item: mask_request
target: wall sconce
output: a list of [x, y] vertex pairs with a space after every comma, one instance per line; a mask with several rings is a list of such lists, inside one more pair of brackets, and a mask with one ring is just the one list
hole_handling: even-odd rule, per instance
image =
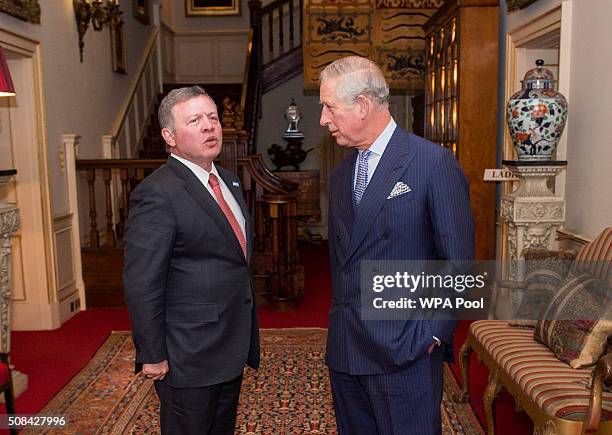
[[121, 21], [121, 16], [122, 12], [119, 8], [118, 0], [106, 0], [105, 4], [100, 0], [73, 0], [73, 4], [77, 26], [79, 39], [80, 61], [83, 62], [83, 53], [84, 43], [83, 38], [88, 28], [90, 23], [95, 31], [101, 31], [105, 25], [114, 26]]
[[6, 97], [15, 96], [15, 91], [14, 87], [8, 66], [6, 58], [3, 51], [0, 46], [0, 97]]

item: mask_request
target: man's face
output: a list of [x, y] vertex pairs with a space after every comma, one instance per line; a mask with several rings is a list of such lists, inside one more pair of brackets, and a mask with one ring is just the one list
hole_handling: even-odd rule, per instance
[[210, 171], [212, 161], [220, 154], [222, 146], [222, 129], [214, 102], [208, 96], [198, 96], [178, 103], [172, 109], [174, 124], [174, 134], [168, 129], [162, 129], [162, 134], [169, 146], [172, 153], [191, 161]]
[[361, 108], [359, 104], [350, 105], [337, 97], [336, 92], [337, 78], [331, 78], [322, 81], [320, 88], [320, 102], [322, 105], [322, 110], [320, 120], [320, 125], [328, 128], [330, 132], [339, 146], [354, 148], [364, 146], [363, 139], [364, 127], [361, 115]]

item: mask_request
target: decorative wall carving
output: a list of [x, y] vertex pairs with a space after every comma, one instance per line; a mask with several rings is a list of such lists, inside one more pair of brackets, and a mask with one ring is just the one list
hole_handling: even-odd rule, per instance
[[525, 232], [523, 244], [524, 249], [547, 249], [550, 245], [551, 239], [550, 239], [552, 227], [552, 224], [535, 224], [529, 223]]
[[0, 12], [4, 12], [17, 18], [31, 23], [40, 24], [41, 9], [38, 0], [0, 0]]
[[11, 265], [12, 237], [19, 229], [20, 221], [18, 211], [16, 207], [9, 205], [0, 205], [0, 352], [8, 353], [10, 349], [10, 315], [11, 293], [11, 275], [10, 277]]
[[319, 73], [329, 64], [342, 56], [355, 55], [367, 57], [375, 61], [382, 69], [392, 89], [399, 90], [420, 90], [424, 88], [425, 54], [425, 37], [423, 25], [443, 2], [443, 0], [307, 0], [304, 10], [304, 85], [306, 89], [318, 89]]
[[517, 219], [524, 219], [540, 221], [547, 220], [556, 220], [563, 219], [564, 209], [563, 205], [558, 203], [542, 202], [530, 203], [526, 204], [524, 203], [517, 207], [516, 213]]
[[518, 281], [518, 268], [517, 229], [514, 223], [510, 222], [508, 226], [508, 252], [510, 260], [510, 267], [508, 273], [507, 279], [511, 281]]

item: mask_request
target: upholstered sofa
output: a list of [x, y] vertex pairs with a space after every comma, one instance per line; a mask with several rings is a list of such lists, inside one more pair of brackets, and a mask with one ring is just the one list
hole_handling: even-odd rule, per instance
[[[603, 325], [604, 342], [585, 364], [584, 354], [575, 354], [569, 362], [560, 361], [565, 355], [559, 355], [559, 349], [554, 346], [542, 344], [542, 334], [538, 335], [538, 329], [561, 321], [551, 322], [538, 321], [534, 328], [517, 327], [515, 323], [504, 320], [481, 320], [471, 324], [467, 340], [461, 348], [459, 360], [463, 378], [463, 389], [455, 400], [467, 401], [469, 384], [469, 357], [473, 350], [489, 370], [489, 381], [484, 394], [484, 403], [488, 434], [495, 434], [493, 405], [498, 394], [505, 388], [513, 397], [517, 408], [525, 411], [534, 422], [534, 434], [558, 434], [562, 435], [587, 434], [612, 435], [612, 346], [612, 336], [609, 332], [610, 321], [595, 321], [600, 333]], [[608, 296], [612, 297], [609, 290], [612, 279], [612, 228], [608, 228], [590, 243], [583, 246], [569, 266], [567, 281], [585, 271], [596, 277], [598, 283], [604, 283]], [[605, 319], [609, 319], [612, 304], [604, 303]]]

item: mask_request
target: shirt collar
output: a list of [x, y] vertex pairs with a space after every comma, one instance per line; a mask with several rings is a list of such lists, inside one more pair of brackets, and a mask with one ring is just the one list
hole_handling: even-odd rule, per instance
[[385, 128], [368, 149], [369, 151], [381, 157], [383, 153], [395, 130], [397, 125], [392, 117], [389, 122]]
[[219, 180], [221, 178], [213, 161], [211, 164], [211, 171], [209, 172], [204, 169], [200, 166], [196, 164], [191, 161], [172, 153], [169, 155], [182, 163], [190, 169], [200, 180], [204, 185], [208, 185], [208, 180], [211, 173], [216, 175]]

